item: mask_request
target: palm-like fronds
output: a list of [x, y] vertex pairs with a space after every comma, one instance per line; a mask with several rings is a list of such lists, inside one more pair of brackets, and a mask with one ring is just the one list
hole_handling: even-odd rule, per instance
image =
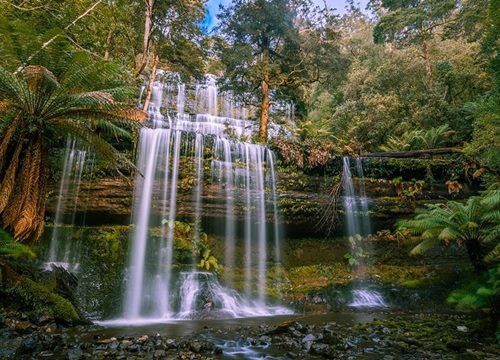
[[[0, 66], [0, 109], [2, 136], [0, 143], [0, 214], [3, 224], [13, 231], [15, 239], [23, 241], [30, 239], [36, 240], [40, 236], [43, 226], [46, 188], [47, 162], [42, 160], [47, 157], [47, 151], [62, 138], [70, 135], [91, 147], [94, 152], [113, 163], [129, 161], [122, 156], [106, 141], [99, 135], [107, 134], [119, 137], [128, 137], [128, 132], [124, 129], [138, 127], [147, 118], [147, 114], [137, 109], [128, 101], [132, 92], [126, 82], [122, 81], [123, 75], [120, 68], [113, 63], [102, 61], [96, 62], [83, 54], [72, 54], [67, 56], [65, 68], [58, 68], [57, 75], [44, 66], [38, 65], [27, 66], [16, 74]], [[11, 159], [7, 166], [5, 159]]]
[[[500, 238], [500, 189], [486, 192], [479, 196], [469, 198], [465, 203], [450, 201], [446, 204], [428, 205], [426, 211], [419, 214], [413, 219], [398, 222], [399, 229], [406, 229], [424, 240], [412, 250], [412, 254], [420, 254], [426, 251], [442, 242], [446, 244], [453, 242], [467, 247], [470, 256], [480, 256], [470, 260], [482, 262], [485, 255], [481, 253], [481, 247], [491, 247], [497, 249]], [[485, 259], [495, 258], [495, 254]]]

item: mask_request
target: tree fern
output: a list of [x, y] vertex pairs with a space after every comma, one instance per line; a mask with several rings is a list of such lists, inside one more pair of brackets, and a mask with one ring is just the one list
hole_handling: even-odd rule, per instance
[[[129, 160], [115, 150], [100, 134], [106, 134], [118, 137], [129, 137], [127, 129], [139, 126], [148, 117], [145, 113], [135, 108], [131, 100], [133, 90], [128, 84], [123, 70], [113, 62], [93, 60], [88, 54], [76, 53], [66, 51], [57, 53], [57, 49], [65, 48], [57, 42], [43, 50], [32, 59], [41, 62], [27, 65], [18, 72], [0, 66], [0, 130], [4, 135], [0, 141], [0, 214], [2, 224], [13, 232], [15, 239], [20, 241], [37, 240], [43, 227], [44, 199], [39, 199], [46, 194], [47, 161], [42, 161], [47, 155], [50, 148], [69, 135], [87, 145], [98, 155], [112, 164], [126, 163], [133, 167]], [[15, 37], [7, 35], [7, 45], [0, 52], [10, 56], [14, 52], [23, 57], [16, 63], [23, 64], [26, 60], [26, 49], [15, 45]], [[33, 153], [35, 148], [37, 153], [36, 162], [30, 160]], [[9, 159], [16, 167], [5, 165], [4, 159]]]
[[[453, 242], [466, 247], [473, 264], [478, 271], [484, 268], [484, 261], [489, 262], [496, 258], [498, 254], [498, 246], [500, 239], [500, 197], [497, 190], [484, 192], [480, 197], [471, 197], [464, 203], [450, 201], [445, 204], [434, 204], [428, 205], [426, 210], [418, 215], [413, 219], [401, 221], [397, 224], [400, 230], [410, 230], [412, 234], [420, 238], [422, 242], [411, 251], [412, 255], [421, 254], [443, 242], [447, 244]], [[493, 253], [485, 257], [485, 249], [493, 249]]]

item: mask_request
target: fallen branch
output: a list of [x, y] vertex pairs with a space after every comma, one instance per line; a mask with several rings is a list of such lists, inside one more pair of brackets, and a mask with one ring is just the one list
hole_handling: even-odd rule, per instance
[[438, 148], [434, 149], [416, 150], [411, 151], [389, 152], [385, 152], [367, 153], [359, 155], [361, 157], [368, 157], [391, 158], [411, 158], [430, 157], [436, 155], [450, 154], [457, 153], [461, 153], [463, 149], [457, 148]]

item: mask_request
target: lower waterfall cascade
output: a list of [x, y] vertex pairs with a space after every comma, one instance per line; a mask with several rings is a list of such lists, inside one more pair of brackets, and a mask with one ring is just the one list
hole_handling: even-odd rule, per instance
[[[347, 236], [355, 241], [354, 239], [359, 236], [367, 236], [371, 234], [371, 228], [369, 212], [369, 200], [366, 194], [364, 180], [363, 159], [359, 157], [355, 159], [355, 173], [360, 181], [356, 190], [355, 189], [352, 176], [350, 160], [346, 155], [343, 159], [343, 187], [344, 193], [343, 200], [345, 216], [345, 226]], [[359, 289], [354, 289], [352, 293], [352, 301], [348, 306], [359, 308], [377, 308], [387, 307], [382, 295], [375, 290], [364, 288], [361, 282]], [[359, 266], [364, 266], [362, 262]]]
[[[220, 100], [214, 81], [209, 77], [206, 84], [196, 88], [196, 108], [204, 112], [193, 115], [185, 113], [185, 87], [182, 83], [177, 86], [176, 112], [164, 111], [164, 89], [173, 88], [158, 81], [154, 84], [149, 110], [151, 125], [140, 130], [136, 165], [138, 169], [134, 189], [133, 216], [134, 229], [132, 235], [122, 303], [122, 318], [107, 323], [160, 321], [211, 317], [231, 318], [292, 313], [284, 307], [272, 305], [268, 295], [270, 266], [279, 270], [280, 252], [280, 229], [273, 152], [265, 146], [247, 141], [256, 127], [254, 121], [218, 115], [220, 106], [224, 114], [246, 114], [243, 109], [236, 110]], [[194, 200], [193, 216], [190, 220], [194, 227], [194, 242], [199, 241], [203, 204], [204, 178], [208, 178], [224, 200], [224, 249], [223, 260], [225, 274], [223, 286], [213, 273], [199, 269], [194, 260], [188, 269], [179, 269], [174, 263], [174, 238], [180, 167], [185, 158], [193, 169], [192, 195]], [[233, 287], [235, 267], [241, 268], [242, 285], [237, 292]], [[243, 221], [236, 221], [235, 204], [244, 206]], [[159, 237], [151, 238], [151, 228], [159, 229]], [[238, 256], [236, 249], [239, 240], [244, 255]], [[204, 166], [209, 161], [210, 167]]]

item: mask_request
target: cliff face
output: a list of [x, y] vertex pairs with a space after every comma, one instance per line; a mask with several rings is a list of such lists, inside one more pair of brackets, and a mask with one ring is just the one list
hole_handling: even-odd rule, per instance
[[[278, 192], [281, 221], [288, 236], [297, 237], [316, 235], [324, 236], [324, 230], [319, 223], [321, 218], [332, 199], [331, 190], [335, 182], [331, 177], [306, 175], [297, 173], [280, 173], [278, 179]], [[90, 225], [117, 224], [130, 224], [133, 205], [133, 182], [123, 178], [101, 178], [90, 181], [82, 180], [80, 193], [75, 206], [66, 206], [67, 211], [76, 209], [75, 219], [76, 223]], [[371, 218], [375, 228], [391, 227], [398, 218], [410, 216], [422, 201], [437, 200], [450, 196], [444, 184], [425, 185], [422, 189], [411, 196], [407, 194], [399, 194], [401, 186], [408, 188], [414, 183], [410, 182], [397, 186], [385, 179], [365, 179], [364, 183], [367, 195], [370, 199]], [[206, 179], [202, 196], [202, 220], [205, 227], [216, 229], [220, 224], [223, 228], [225, 214], [225, 192]], [[180, 177], [178, 190], [177, 215], [178, 219], [189, 222], [193, 219], [195, 204], [192, 189], [192, 183], [189, 179]], [[53, 219], [57, 204], [57, 190], [55, 186], [47, 203], [47, 216]], [[245, 212], [244, 203], [236, 202], [234, 211], [237, 221], [243, 221]], [[153, 216], [159, 215], [163, 205], [161, 198], [153, 198]], [[269, 222], [273, 221], [272, 207], [269, 205], [267, 216]], [[339, 201], [338, 212], [340, 222], [342, 219], [342, 201]], [[66, 199], [67, 204], [75, 204], [75, 199], [70, 197]], [[361, 180], [354, 180], [355, 187], [360, 186]]]

